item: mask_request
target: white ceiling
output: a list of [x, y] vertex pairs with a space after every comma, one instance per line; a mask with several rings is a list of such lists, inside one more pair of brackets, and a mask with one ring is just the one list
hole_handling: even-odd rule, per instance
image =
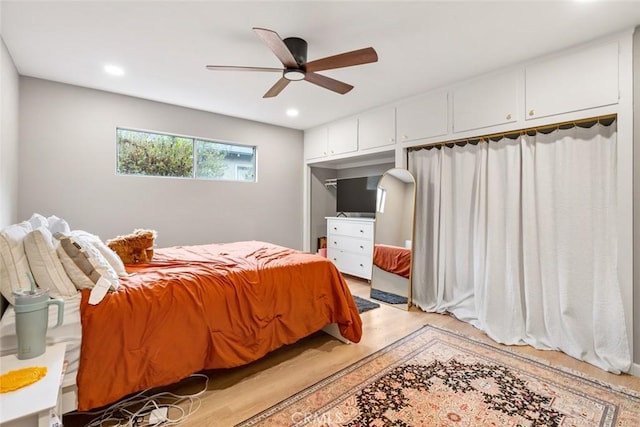
[[[612, 1], [470, 1], [466, 2], [342, 1], [325, 2], [239, 1], [49, 1], [2, 0], [0, 32], [20, 74], [164, 102], [299, 129], [304, 129], [539, 56], [632, 28], [640, 23], [640, 3], [635, 1], [616, 2]], [[277, 98], [263, 99], [262, 95], [281, 77], [277, 73], [209, 71], [204, 68], [206, 64], [281, 67], [279, 61], [251, 28], [260, 27], [274, 30], [283, 38], [294, 36], [308, 41], [308, 59], [312, 60], [370, 46], [376, 49], [380, 60], [376, 63], [322, 72], [330, 77], [352, 84], [356, 88], [343, 96], [306, 82], [292, 82]], [[122, 78], [105, 75], [102, 67], [108, 63], [120, 65], [127, 72]], [[284, 113], [290, 107], [301, 111], [299, 117], [291, 118]]]

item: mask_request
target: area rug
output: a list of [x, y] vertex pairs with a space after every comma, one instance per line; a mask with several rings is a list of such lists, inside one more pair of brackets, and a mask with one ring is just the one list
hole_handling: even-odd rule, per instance
[[255, 426], [456, 426], [575, 426], [628, 427], [640, 425], [640, 394], [604, 384], [517, 354], [431, 326], [425, 326], [419, 330], [238, 425], [242, 427]]
[[364, 298], [359, 297], [355, 295], [353, 295], [354, 301], [355, 302], [358, 309], [358, 312], [361, 313], [380, 307], [380, 304], [370, 301]]
[[395, 294], [378, 290], [376, 289], [371, 289], [370, 297], [390, 304], [408, 304], [408, 298]]

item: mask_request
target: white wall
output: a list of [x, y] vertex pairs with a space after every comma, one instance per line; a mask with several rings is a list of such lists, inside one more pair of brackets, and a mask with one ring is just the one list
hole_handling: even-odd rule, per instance
[[634, 330], [634, 352], [637, 371], [633, 372], [640, 377], [640, 26], [635, 29], [633, 42], [633, 66], [634, 72], [633, 79], [634, 95], [633, 93], [634, 105], [633, 119], [634, 123], [633, 177], [633, 224], [634, 254], [633, 269], [634, 297], [634, 317], [633, 321], [636, 326]]
[[18, 120], [19, 98], [19, 77], [15, 66], [2, 38], [0, 38], [0, 228], [17, 221], [18, 213], [17, 195], [18, 191]]
[[406, 213], [412, 211], [405, 196], [406, 189], [409, 185], [398, 179], [392, 175], [384, 175], [381, 181], [386, 193], [384, 212], [376, 212], [375, 233], [375, 243], [378, 243], [403, 247], [406, 240], [412, 239], [412, 234], [409, 229], [409, 225], [413, 223], [413, 217], [410, 221], [406, 221]]
[[336, 188], [327, 188], [324, 184], [327, 179], [336, 178], [337, 174], [337, 170], [313, 167], [310, 170], [310, 192], [311, 196], [310, 217], [310, 229], [311, 227], [309, 247], [311, 252], [316, 252], [318, 248], [318, 238], [322, 236], [327, 236], [327, 223], [325, 219], [328, 216], [336, 216]]
[[342, 168], [337, 170], [337, 179], [343, 179], [370, 176], [383, 175], [386, 171], [395, 167], [394, 163], [383, 163], [381, 164], [377, 164], [365, 166], [356, 167]]
[[[68, 220], [72, 228], [90, 231], [105, 239], [130, 232], [135, 228], [152, 228], [158, 231], [157, 247], [245, 240], [263, 240], [298, 249], [302, 249], [303, 133], [299, 131], [141, 99], [26, 77], [20, 77], [20, 132], [18, 213], [20, 218], [27, 218], [35, 211], [47, 215], [55, 214]], [[115, 175], [116, 150], [115, 127], [123, 127], [200, 137], [257, 146], [257, 183], [212, 181], [184, 179], [120, 176]]]

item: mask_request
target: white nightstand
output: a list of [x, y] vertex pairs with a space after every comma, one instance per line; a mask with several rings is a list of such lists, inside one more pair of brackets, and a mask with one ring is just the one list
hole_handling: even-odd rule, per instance
[[0, 394], [0, 423], [3, 427], [26, 426], [50, 427], [51, 417], [51, 412], [58, 406], [61, 384], [66, 344], [62, 343], [47, 347], [44, 354], [35, 358], [19, 360], [16, 355], [8, 355], [0, 358], [0, 374], [17, 369], [38, 366], [47, 366], [47, 375], [37, 382], [21, 389], [11, 392]]

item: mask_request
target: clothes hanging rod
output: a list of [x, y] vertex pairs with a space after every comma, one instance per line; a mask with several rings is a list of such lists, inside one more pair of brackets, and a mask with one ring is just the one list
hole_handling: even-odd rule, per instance
[[455, 145], [466, 145], [467, 143], [476, 144], [480, 142], [497, 141], [504, 138], [513, 139], [526, 134], [531, 136], [538, 132], [543, 133], [549, 133], [558, 129], [568, 129], [574, 127], [591, 127], [598, 123], [608, 126], [612, 124], [617, 119], [617, 114], [606, 115], [545, 125], [498, 133], [489, 134], [461, 139], [430, 143], [411, 147], [407, 147], [407, 152], [425, 149], [437, 148], [443, 146], [453, 147]]

